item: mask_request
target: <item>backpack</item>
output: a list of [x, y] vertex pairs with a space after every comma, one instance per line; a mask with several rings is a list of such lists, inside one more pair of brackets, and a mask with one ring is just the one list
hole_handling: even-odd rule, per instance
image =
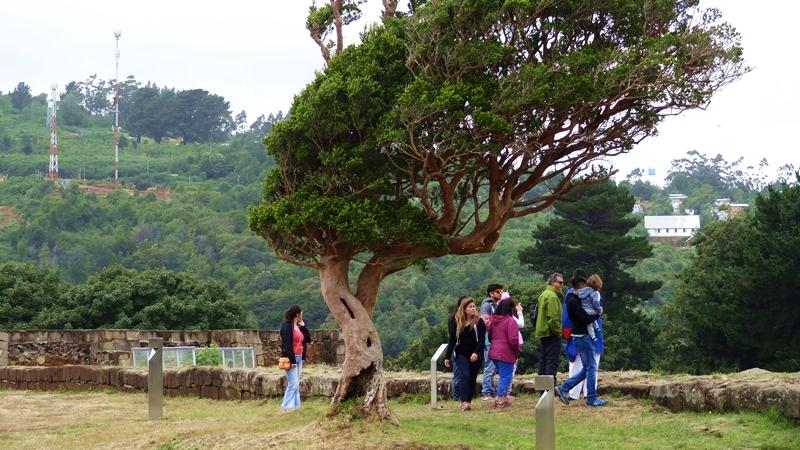
[[537, 319], [538, 315], [538, 299], [534, 304], [532, 309], [530, 313], [530, 320], [534, 327], [536, 326]]

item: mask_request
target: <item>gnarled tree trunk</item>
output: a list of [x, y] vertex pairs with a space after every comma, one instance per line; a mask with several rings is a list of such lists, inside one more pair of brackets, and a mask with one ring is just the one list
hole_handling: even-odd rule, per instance
[[[372, 320], [372, 311], [365, 308], [363, 302], [353, 295], [348, 282], [348, 273], [350, 258], [344, 257], [331, 256], [322, 258], [319, 268], [322, 294], [325, 301], [341, 328], [345, 346], [345, 359], [342, 367], [340, 379], [332, 400], [330, 414], [336, 414], [343, 399], [359, 398], [361, 412], [364, 417], [375, 417], [397, 423], [387, 404], [387, 395], [383, 367], [383, 356], [380, 338]], [[374, 304], [374, 298], [367, 303]]]

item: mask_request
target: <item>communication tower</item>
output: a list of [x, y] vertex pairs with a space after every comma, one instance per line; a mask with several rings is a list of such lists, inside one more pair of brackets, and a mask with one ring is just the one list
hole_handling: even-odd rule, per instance
[[51, 97], [48, 103], [48, 120], [51, 132], [50, 145], [49, 165], [48, 178], [54, 180], [58, 179], [58, 154], [57, 131], [57, 103], [58, 99], [57, 94], [57, 84], [51, 84]]
[[115, 182], [118, 182], [119, 163], [119, 101], [120, 87], [118, 74], [119, 68], [119, 59], [120, 55], [119, 44], [119, 40], [121, 36], [121, 30], [115, 30], [114, 34], [116, 41], [115, 58], [116, 62], [115, 67], [115, 115], [114, 138], [115, 149], [114, 166], [114, 178]]

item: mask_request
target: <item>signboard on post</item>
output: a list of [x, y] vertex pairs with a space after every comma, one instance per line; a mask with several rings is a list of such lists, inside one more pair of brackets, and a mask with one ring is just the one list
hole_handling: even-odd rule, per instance
[[441, 344], [435, 353], [432, 357], [430, 361], [431, 367], [431, 409], [437, 409], [437, 391], [438, 387], [437, 376], [437, 362], [443, 353], [447, 346], [447, 344]]
[[148, 402], [149, 420], [155, 420], [160, 419], [163, 415], [163, 338], [151, 338], [148, 342], [150, 350], [148, 356]]
[[535, 378], [535, 389], [538, 391], [542, 390], [545, 391], [535, 407], [535, 438], [536, 444], [534, 448], [544, 450], [555, 450], [555, 437], [554, 388], [554, 377], [550, 375], [540, 375]]

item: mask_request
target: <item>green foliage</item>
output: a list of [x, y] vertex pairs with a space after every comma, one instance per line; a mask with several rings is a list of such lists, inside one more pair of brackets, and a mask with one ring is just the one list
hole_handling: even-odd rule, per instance
[[222, 366], [222, 355], [219, 349], [219, 346], [216, 342], [212, 341], [210, 346], [202, 348], [197, 352], [196, 357], [196, 362], [197, 366]]
[[116, 265], [103, 270], [82, 285], [75, 286], [65, 293], [58, 304], [43, 312], [33, 323], [42, 328], [130, 328], [153, 329], [214, 329], [243, 328], [254, 325], [249, 320], [242, 304], [232, 299], [223, 286], [214, 281], [202, 282], [194, 275], [162, 269], [149, 269], [141, 272]]
[[[289, 118], [277, 124], [266, 140], [267, 148], [282, 168], [268, 175], [264, 189], [264, 203], [250, 210], [250, 228], [265, 236], [278, 251], [303, 259], [320, 252], [319, 234], [327, 231], [359, 251], [406, 242], [420, 243], [438, 250], [444, 246], [444, 241], [423, 211], [411, 202], [407, 194], [397, 192], [397, 182], [391, 163], [376, 149], [380, 117], [389, 111], [408, 74], [402, 62], [406, 58], [401, 26], [373, 29], [364, 35], [364, 45], [347, 49], [331, 62], [325, 74], [320, 76], [296, 98]], [[304, 234], [308, 229], [316, 230], [308, 240]], [[331, 147], [319, 147], [319, 142], [336, 144]]]
[[416, 370], [418, 371], [430, 369], [430, 360], [437, 348], [442, 344], [447, 342], [448, 336], [447, 321], [445, 320], [436, 326], [428, 329], [425, 333], [415, 340], [404, 350], [394, 358], [386, 361], [386, 368], [389, 370]]
[[84, 127], [90, 122], [90, 115], [88, 111], [86, 111], [80, 103], [80, 98], [74, 93], [69, 93], [62, 97], [60, 102], [58, 105], [58, 121], [64, 125], [72, 127]]
[[11, 104], [16, 110], [21, 110], [31, 104], [33, 100], [31, 93], [30, 87], [23, 82], [19, 82], [19, 84], [15, 88], [10, 94]]
[[61, 287], [58, 270], [51, 268], [34, 266], [30, 264], [7, 263], [0, 266], [0, 329], [8, 329], [23, 328], [29, 325], [36, 315], [44, 309], [52, 304], [54, 298], [58, 297]]
[[[716, 88], [744, 73], [738, 36], [712, 9], [703, 15], [694, 2], [567, 2], [569, 3], [444, 1], [411, 3], [409, 13], [389, 18], [364, 33], [361, 45], [350, 46], [328, 60], [330, 46], [323, 42], [335, 22], [335, 6], [311, 7], [307, 26], [329, 65], [295, 99], [288, 119], [276, 125], [265, 142], [278, 167], [265, 178], [261, 204], [249, 210], [249, 225], [283, 257], [295, 263], [325, 269], [320, 260], [367, 261], [348, 274], [362, 286], [405, 282], [416, 275], [384, 277], [435, 257], [491, 252], [511, 220], [541, 211], [565, 193], [570, 182], [597, 181], [604, 173], [576, 174], [596, 158], [629, 150], [636, 143], [653, 133], [663, 114], [705, 106]], [[637, 282], [623, 270], [651, 254], [645, 238], [624, 236], [638, 221], [619, 216], [611, 227], [622, 235], [613, 239], [589, 233], [581, 238], [597, 246], [591, 260], [609, 280], [609, 308], [622, 321], [642, 322], [632, 308], [660, 286], [657, 282]], [[427, 337], [414, 344], [401, 363], [414, 365], [439, 337], [431, 326], [445, 320], [447, 307], [440, 303], [412, 310], [407, 299], [390, 296], [381, 288], [379, 295], [390, 304], [377, 303], [375, 321], [382, 333], [387, 325], [394, 331], [381, 344], [409, 339], [399, 323]], [[441, 267], [431, 262], [431, 284], [442, 285], [449, 275], [460, 276], [463, 283], [438, 298], [452, 298], [497, 272], [478, 264], [465, 268]], [[436, 297], [439, 286], [407, 286]], [[548, 263], [535, 269], [542, 273], [560, 265]], [[369, 311], [375, 298], [359, 298]], [[645, 340], [647, 327], [631, 327]], [[619, 206], [621, 198], [612, 198], [603, 207]], [[630, 355], [628, 364], [645, 365]], [[370, 297], [374, 289], [365, 289], [360, 297]]]
[[800, 288], [797, 273], [800, 251], [800, 185], [784, 185], [780, 189], [772, 188], [756, 198], [756, 210], [752, 217], [739, 217], [706, 226], [696, 242], [697, 254], [692, 263], [682, 274], [674, 302], [666, 306], [663, 313], [664, 329], [658, 337], [662, 355], [657, 364], [665, 370], [705, 373], [717, 371], [740, 370], [756, 367], [779, 371], [797, 371], [800, 367], [800, 342], [794, 333], [788, 332], [800, 326], [800, 316], [796, 315], [796, 294]]

